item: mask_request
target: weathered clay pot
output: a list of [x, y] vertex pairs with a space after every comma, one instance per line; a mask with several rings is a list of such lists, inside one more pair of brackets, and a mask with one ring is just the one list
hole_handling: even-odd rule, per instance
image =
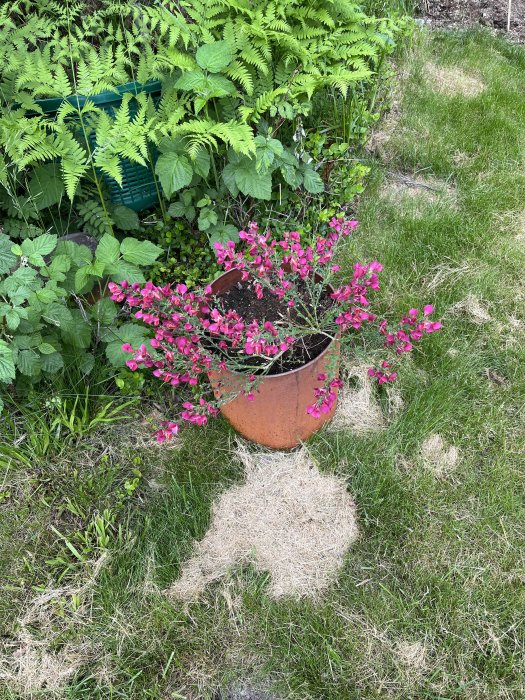
[[[266, 376], [258, 385], [254, 399], [250, 401], [244, 396], [238, 396], [221, 406], [221, 412], [235, 429], [247, 439], [274, 449], [290, 449], [307, 439], [331, 419], [336, 407], [335, 403], [330, 412], [317, 419], [307, 414], [306, 409], [315, 401], [314, 390], [322, 385], [317, 376], [325, 371], [335, 362], [338, 370], [339, 365], [340, 343], [336, 338], [320, 355], [303, 366], [280, 374]], [[209, 372], [209, 378], [216, 398], [220, 398], [223, 393], [243, 389], [246, 383], [246, 376], [229, 370]], [[230, 270], [219, 277], [211, 284], [214, 294], [219, 295], [227, 291], [242, 278], [239, 270]]]

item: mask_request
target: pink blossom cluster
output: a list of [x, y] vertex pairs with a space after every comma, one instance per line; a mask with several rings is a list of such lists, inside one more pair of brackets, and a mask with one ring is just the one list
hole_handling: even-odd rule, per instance
[[[317, 236], [314, 243], [303, 245], [299, 232], [286, 232], [279, 241], [268, 232], [260, 233], [256, 223], [250, 223], [247, 230], [239, 233], [240, 243], [214, 243], [218, 262], [226, 270], [238, 269], [244, 282], [260, 300], [266, 294], [275, 296], [282, 304], [283, 312], [279, 319], [245, 318], [238, 311], [227, 308], [219, 296], [214, 296], [210, 285], [194, 292], [182, 284], [159, 287], [152, 284], [110, 283], [111, 299], [125, 305], [135, 318], [152, 328], [153, 336], [148, 344], [135, 349], [127, 342], [121, 348], [132, 356], [126, 363], [131, 370], [145, 368], [164, 383], [176, 388], [186, 387], [178, 417], [163, 424], [157, 436], [161, 442], [178, 434], [182, 424], [206, 425], [209, 417], [216, 415], [221, 404], [234, 397], [225, 392], [220, 400], [213, 397], [207, 380], [209, 372], [228, 369], [246, 376], [245, 389], [235, 391], [252, 400], [256, 394], [257, 384], [283, 357], [289, 357], [305, 337], [320, 334], [332, 339], [349, 337], [365, 323], [374, 324], [378, 317], [369, 311], [369, 293], [379, 289], [380, 262], [354, 263], [351, 278], [341, 286], [331, 285], [332, 277], [341, 270], [334, 260], [345, 240], [356, 227], [357, 222], [334, 218], [330, 221], [325, 234]], [[427, 318], [434, 311], [430, 305], [424, 307], [422, 318], [417, 309], [411, 309], [401, 320], [395, 332], [389, 330], [385, 320], [377, 324], [385, 346], [396, 354], [410, 352], [414, 344], [426, 334], [439, 330], [442, 325]], [[332, 410], [341, 383], [334, 370], [318, 375], [319, 383], [307, 412], [316, 419]], [[382, 383], [394, 381], [396, 374], [386, 359], [379, 368], [368, 372]], [[325, 303], [319, 303], [324, 294]]]

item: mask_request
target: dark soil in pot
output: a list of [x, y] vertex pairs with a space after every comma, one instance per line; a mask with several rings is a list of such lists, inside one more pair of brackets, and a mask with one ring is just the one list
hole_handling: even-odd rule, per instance
[[[287, 307], [286, 303], [276, 297], [265, 289], [263, 299], [258, 299], [252, 285], [248, 282], [237, 282], [229, 291], [220, 294], [220, 306], [225, 310], [237, 311], [248, 323], [256, 319], [261, 324], [265, 321], [269, 321], [278, 327], [279, 323], [284, 319], [289, 319], [293, 322], [298, 316], [297, 309]], [[312, 334], [299, 339], [272, 367], [267, 374], [273, 375], [282, 373], [302, 366], [319, 356], [330, 344], [332, 339], [322, 334]], [[318, 315], [326, 312], [333, 302], [328, 293], [324, 291], [320, 298], [317, 310]], [[305, 304], [310, 304], [306, 284], [299, 283], [298, 290]], [[253, 357], [255, 363], [257, 358]]]

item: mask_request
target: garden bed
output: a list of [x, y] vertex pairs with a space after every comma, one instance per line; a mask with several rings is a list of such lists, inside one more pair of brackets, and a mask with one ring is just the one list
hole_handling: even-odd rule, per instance
[[[507, 31], [509, 0], [423, 0], [422, 5], [423, 15], [430, 20], [433, 26], [461, 27], [479, 25], [499, 30]], [[510, 18], [510, 36], [514, 39], [525, 40], [525, 0], [512, 0]]]

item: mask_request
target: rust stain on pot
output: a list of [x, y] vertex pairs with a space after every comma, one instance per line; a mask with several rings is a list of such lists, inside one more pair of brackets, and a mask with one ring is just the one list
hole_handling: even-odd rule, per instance
[[[317, 419], [309, 415], [305, 409], [315, 401], [315, 388], [323, 386], [318, 379], [319, 374], [325, 372], [336, 357], [337, 371], [339, 367], [340, 342], [337, 338], [317, 357], [301, 367], [282, 373], [264, 377], [259, 384], [253, 400], [249, 400], [244, 396], [238, 396], [221, 406], [221, 412], [235, 429], [244, 437], [254, 442], [275, 449], [291, 449], [310, 437], [332, 419], [336, 406], [336, 401], [330, 412]], [[226, 386], [239, 391], [244, 388], [246, 381], [245, 375], [227, 370], [222, 371], [211, 371], [208, 375], [216, 398], [220, 398]], [[232, 269], [220, 276], [211, 286], [214, 294], [220, 294], [228, 290], [241, 279], [241, 272]]]

